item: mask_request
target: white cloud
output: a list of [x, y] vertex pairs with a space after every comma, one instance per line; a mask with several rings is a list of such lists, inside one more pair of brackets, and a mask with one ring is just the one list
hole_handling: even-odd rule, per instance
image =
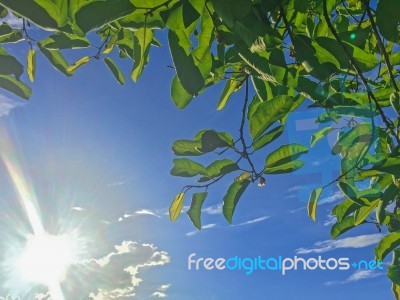
[[332, 215], [333, 214], [329, 214], [328, 213], [327, 218], [324, 223], [323, 225], [326, 226], [330, 226], [336, 223], [337, 221], [337, 220], [336, 216]]
[[168, 296], [164, 293], [156, 291], [156, 293], [155, 291], [152, 295], [153, 297], [164, 298]]
[[[136, 290], [139, 285], [144, 284], [145, 279], [140, 276], [143, 269], [147, 269], [165, 265], [170, 262], [170, 257], [167, 252], [158, 250], [153, 244], [143, 244], [132, 241], [124, 241], [120, 244], [114, 246], [114, 250], [99, 258], [82, 261], [78, 264], [72, 266], [68, 277], [70, 278], [69, 283], [71, 285], [67, 292], [66, 299], [74, 299], [76, 295], [85, 295], [89, 298], [94, 300], [117, 299], [136, 296], [137, 292]], [[85, 279], [90, 277], [90, 281]], [[69, 290], [72, 294], [68, 295]]]
[[361, 280], [373, 278], [383, 275], [385, 274], [376, 270], [358, 270], [356, 271], [346, 279], [343, 281], [333, 281], [327, 282], [324, 284], [329, 285], [333, 285], [344, 284], [354, 282]]
[[294, 186], [288, 189], [288, 192], [292, 192], [306, 189], [307, 187], [308, 186], [300, 185], [296, 185], [298, 186]]
[[345, 238], [337, 240], [330, 240], [320, 241], [315, 243], [313, 248], [300, 248], [296, 249], [296, 254], [322, 253], [332, 251], [336, 249], [343, 248], [362, 248], [370, 246], [378, 243], [383, 235], [381, 234], [372, 234], [370, 235], [363, 235], [352, 237]]
[[222, 212], [222, 203], [221, 203], [207, 207], [203, 209], [202, 208], [202, 212], [210, 215], [221, 214]]
[[2, 94], [0, 94], [0, 117], [8, 116], [10, 112], [14, 109], [23, 105], [22, 102], [19, 102], [8, 97]]
[[164, 298], [167, 297], [167, 294], [165, 293], [169, 288], [171, 285], [172, 284], [163, 284], [165, 285], [161, 285], [151, 296], [160, 298]]
[[299, 208], [293, 209], [289, 211], [291, 214], [296, 213], [300, 211], [304, 210], [307, 208], [304, 206]]
[[330, 196], [324, 198], [320, 200], [319, 199], [319, 204], [322, 204], [331, 203], [344, 198], [344, 197], [341, 191], [337, 191]]
[[[203, 226], [202, 225], [202, 230], [212, 229], [213, 228], [217, 227], [217, 224], [216, 224], [210, 223], [212, 224], [207, 224]], [[185, 235], [189, 237], [192, 236], [193, 236], [199, 233], [201, 231], [196, 229], [196, 230], [191, 231], [186, 233]]]
[[241, 223], [240, 223], [232, 226], [241, 226], [248, 225], [264, 221], [268, 219], [269, 218], [271, 217], [268, 216], [265, 216], [251, 220]]
[[154, 211], [147, 209], [142, 209], [135, 212], [136, 215], [149, 215], [154, 216], [160, 218], [158, 217], [162, 217], [155, 211]]
[[[236, 227], [254, 224], [257, 223], [262, 222], [271, 217], [268, 216], [265, 216], [261, 217], [247, 221], [237, 224], [225, 226], [218, 226], [218, 225], [213, 223], [202, 226], [202, 231], [205, 230], [223, 227]], [[198, 230], [197, 229], [186, 233], [185, 235], [189, 237], [193, 236], [201, 232]]]

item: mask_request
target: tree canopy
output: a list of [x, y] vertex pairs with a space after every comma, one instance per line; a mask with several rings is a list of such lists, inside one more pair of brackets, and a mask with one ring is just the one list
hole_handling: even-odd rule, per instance
[[[174, 141], [172, 149], [177, 158], [173, 162], [172, 176], [194, 177], [196, 181], [183, 187], [173, 200], [170, 209], [170, 220], [175, 221], [181, 213], [186, 196], [193, 191], [188, 215], [195, 226], [201, 229], [201, 209], [210, 187], [226, 176], [232, 176], [233, 180], [223, 199], [223, 216], [231, 223], [238, 202], [250, 184], [266, 185], [266, 176], [294, 172], [304, 165], [300, 157], [327, 135], [336, 132], [338, 136], [330, 154], [340, 156], [340, 173], [337, 178], [312, 191], [308, 202], [308, 215], [315, 221], [319, 197], [325, 188], [336, 183], [343, 194], [343, 200], [331, 211], [338, 221], [332, 226], [331, 237], [335, 238], [357, 226], [372, 224], [374, 229], [384, 230], [385, 235], [375, 249], [376, 259], [382, 260], [393, 251], [393, 262], [388, 272], [396, 299], [400, 299], [400, 145], [400, 81], [400, 0], [152, 0], [0, 0], [0, 17], [3, 22], [0, 26], [0, 88], [28, 100], [32, 92], [26, 81], [34, 81], [36, 69], [36, 56], [38, 51], [59, 71], [70, 77], [91, 60], [103, 60], [120, 85], [127, 81], [117, 65], [128, 63], [132, 65], [131, 80], [138, 81], [150, 58], [151, 48], [162, 46], [157, 37], [159, 30], [167, 31], [168, 45], [176, 74], [171, 83], [171, 98], [176, 106], [182, 109], [213, 85], [220, 84], [222, 92], [216, 103], [216, 110], [224, 109], [232, 95], [240, 90], [244, 93], [238, 135], [209, 129], [201, 131], [191, 139]], [[310, 146], [294, 143], [282, 145], [273, 142], [284, 132], [288, 116], [304, 106], [320, 110], [316, 122], [326, 126], [311, 135]], [[91, 46], [97, 47], [93, 55], [86, 55], [71, 64], [64, 57], [64, 51], [79, 52]], [[267, 145], [274, 145], [274, 150], [266, 154], [265, 164], [261, 166], [254, 164], [252, 157]], [[21, 63], [13, 53], [17, 46], [26, 50], [26, 62]], [[218, 159], [207, 165], [201, 164], [201, 156], [218, 153]], [[328, 123], [346, 120], [346, 126], [339, 128], [330, 127]], [[21, 26], [14, 27], [10, 20], [20, 20]], [[116, 62], [116, 54], [121, 60]]]

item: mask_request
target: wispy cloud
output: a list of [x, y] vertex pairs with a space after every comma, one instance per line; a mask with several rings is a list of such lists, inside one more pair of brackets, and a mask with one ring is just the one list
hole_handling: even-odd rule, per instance
[[23, 106], [23, 103], [12, 99], [2, 94], [0, 94], [0, 117], [4, 117], [9, 115], [11, 111], [15, 109], [16, 108]]
[[330, 226], [336, 223], [337, 221], [337, 220], [336, 216], [332, 215], [333, 214], [329, 214], [328, 213], [327, 218], [324, 223], [323, 225], [326, 226]]
[[[227, 227], [237, 227], [249, 225], [257, 223], [262, 222], [271, 217], [269, 216], [265, 216], [261, 217], [253, 219], [240, 223], [231, 225], [223, 226], [218, 225], [214, 223], [207, 224], [203, 226], [202, 227], [202, 231], [211, 229]], [[194, 231], [187, 232], [185, 235], [189, 237], [193, 236], [201, 232], [199, 231], [201, 230], [192, 230]]]
[[300, 248], [296, 249], [296, 254], [322, 253], [332, 251], [336, 249], [343, 248], [362, 248], [370, 246], [378, 243], [383, 235], [381, 234], [372, 234], [370, 235], [363, 235], [345, 238], [337, 240], [330, 240], [320, 241], [316, 242], [312, 248]]
[[385, 274], [376, 270], [358, 270], [356, 271], [346, 279], [343, 281], [331, 281], [324, 283], [327, 285], [333, 285], [344, 284], [354, 282], [361, 280], [373, 278], [383, 275]]
[[[209, 224], [205, 224], [207, 225], [202, 226], [202, 230], [206, 230], [216, 228], [217, 226], [217, 224], [211, 223]], [[192, 230], [194, 231], [187, 232], [185, 235], [189, 237], [192, 236], [193, 236], [199, 233], [201, 231], [199, 230]]]
[[111, 187], [115, 187], [122, 186], [132, 181], [133, 179], [133, 177], [130, 177], [122, 179], [109, 183], [107, 186]]
[[298, 212], [306, 209], [306, 207], [304, 206], [302, 207], [290, 210], [289, 213], [294, 214], [292, 213], [297, 213]]
[[154, 297], [163, 298], [167, 297], [166, 291], [168, 290], [171, 285], [172, 284], [166, 284], [162, 285], [150, 296]]
[[234, 225], [231, 226], [243, 226], [252, 224], [262, 222], [268, 219], [269, 218], [271, 217], [269, 216], [265, 216], [258, 218], [254, 219], [241, 223]]
[[343, 199], [344, 197], [341, 191], [336, 191], [330, 196], [324, 198], [320, 200], [319, 199], [319, 204], [323, 204], [335, 202], [338, 200]]
[[221, 214], [222, 212], [222, 203], [221, 203], [207, 207], [203, 209], [202, 208], [202, 212], [210, 215]]
[[296, 185], [298, 186], [294, 186], [288, 189], [288, 192], [293, 192], [301, 190], [307, 189], [308, 187], [304, 185]]

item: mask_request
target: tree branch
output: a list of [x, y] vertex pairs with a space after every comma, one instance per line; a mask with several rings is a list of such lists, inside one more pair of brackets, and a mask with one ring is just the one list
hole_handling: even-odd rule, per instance
[[382, 119], [385, 124], [397, 141], [400, 144], [400, 139], [395, 132], [393, 122], [387, 118], [374, 94], [372, 92], [369, 85], [367, 80], [351, 54], [343, 42], [340, 38], [336, 30], [333, 26], [330, 19], [327, 9], [327, 0], [323, 0], [323, 14], [328, 27], [341, 47], [345, 53], [351, 64], [356, 71], [358, 75], [362, 81], [367, 91], [368, 97], [370, 97], [373, 101]]
[[390, 60], [385, 48], [375, 22], [374, 20], [374, 16], [373, 16], [367, 0], [363, 0], [363, 1], [366, 6], [366, 11], [370, 20], [372, 29], [373, 32], [376, 37], [378, 44], [378, 46], [381, 51], [388, 69], [389, 75], [393, 85], [394, 89], [398, 92], [399, 92], [399, 88], [396, 82], [393, 72], [393, 67], [390, 62]]

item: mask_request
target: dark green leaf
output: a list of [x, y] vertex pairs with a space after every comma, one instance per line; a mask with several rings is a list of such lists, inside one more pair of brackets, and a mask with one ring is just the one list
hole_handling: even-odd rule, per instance
[[378, 245], [375, 249], [376, 258], [380, 260], [381, 261], [385, 260], [384, 259], [388, 254], [399, 246], [400, 246], [400, 232], [393, 232], [389, 234], [382, 238]]
[[250, 180], [246, 178], [247, 179], [237, 179], [232, 183], [223, 199], [223, 213], [226, 220], [230, 223], [232, 223], [232, 219], [236, 206], [242, 195], [250, 183]]
[[400, 22], [400, 2], [397, 0], [379, 0], [377, 5], [376, 16], [376, 22], [381, 34], [388, 40], [394, 42], [399, 42], [400, 35], [398, 27]]
[[207, 174], [207, 171], [205, 167], [200, 164], [189, 159], [183, 158], [179, 158], [181, 159], [175, 159], [173, 160], [174, 164], [173, 168], [170, 173], [174, 176], [188, 177], [192, 177], [198, 175], [203, 175]]
[[197, 193], [193, 194], [191, 205], [189, 211], [186, 213], [188, 214], [190, 219], [196, 228], [201, 229], [201, 212], [202, 206], [208, 194], [207, 192], [200, 192], [202, 193]]
[[134, 11], [134, 7], [130, 0], [95, 0], [86, 2], [78, 8], [75, 14], [75, 21], [78, 27], [82, 32], [78, 30], [77, 34], [86, 33], [94, 29], [101, 27], [106, 24], [128, 15]]
[[254, 150], [258, 150], [262, 148], [270, 143], [276, 139], [283, 133], [284, 129], [284, 125], [281, 125], [273, 129], [266, 133], [256, 140], [255, 140], [253, 144], [253, 148]]
[[53, 66], [53, 67], [57, 69], [66, 75], [69, 76], [73, 75], [72, 71], [67, 71], [69, 66], [65, 59], [60, 52], [61, 51], [55, 50], [50, 50], [43, 47], [42, 46], [41, 48], [39, 44], [39, 49], [46, 57]]
[[122, 73], [119, 69], [117, 65], [115, 63], [111, 58], [108, 57], [103, 60], [112, 73], [118, 82], [122, 85], [125, 83], [125, 79]]
[[201, 72], [194, 62], [192, 55], [183, 48], [180, 43], [180, 37], [173, 31], [169, 29], [168, 36], [169, 44], [172, 57], [177, 74], [177, 75], [182, 86], [189, 94], [193, 95], [197, 95], [204, 86], [204, 80]]
[[0, 75], [0, 87], [7, 90], [12, 93], [13, 93], [22, 98], [28, 100], [31, 95], [32, 91], [31, 88], [26, 85], [21, 81], [12, 76], [6, 75]]
[[293, 97], [282, 95], [281, 96], [277, 96], [268, 101], [261, 102], [255, 111], [251, 116], [249, 121], [250, 125], [250, 132], [253, 139], [254, 140], [261, 136], [264, 131], [268, 129], [271, 125], [289, 113], [291, 108], [294, 103]]
[[74, 34], [62, 33], [56, 33], [41, 41], [39, 43], [41, 46], [51, 50], [58, 49], [64, 49], [85, 48], [90, 46], [90, 44], [86, 37], [80, 37]]

